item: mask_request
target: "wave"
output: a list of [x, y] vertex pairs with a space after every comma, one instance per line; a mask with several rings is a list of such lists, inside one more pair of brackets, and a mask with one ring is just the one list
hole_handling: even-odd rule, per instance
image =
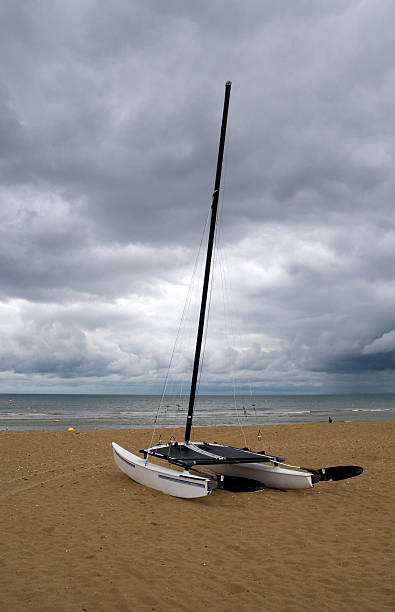
[[391, 412], [395, 411], [395, 408], [360, 408], [356, 409], [354, 408], [353, 407], [352, 412], [385, 412], [389, 411]]

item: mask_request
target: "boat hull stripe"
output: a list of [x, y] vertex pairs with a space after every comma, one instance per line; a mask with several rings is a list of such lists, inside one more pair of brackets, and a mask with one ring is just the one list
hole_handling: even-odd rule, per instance
[[205, 484], [203, 484], [195, 482], [190, 482], [185, 480], [181, 480], [178, 478], [168, 476], [160, 474], [158, 476], [159, 478], [168, 480], [176, 482], [193, 486], [197, 487], [201, 487], [205, 488]]

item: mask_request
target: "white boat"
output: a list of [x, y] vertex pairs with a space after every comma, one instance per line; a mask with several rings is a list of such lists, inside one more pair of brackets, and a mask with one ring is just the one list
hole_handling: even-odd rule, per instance
[[150, 488], [155, 489], [172, 496], [187, 498], [191, 498], [204, 497], [211, 493], [212, 488], [212, 484], [217, 484], [211, 479], [193, 475], [186, 471], [181, 472], [154, 464], [126, 450], [114, 442], [112, 444], [114, 458], [115, 462], [122, 471], [133, 480]]
[[[317, 470], [309, 471], [305, 468], [282, 463], [282, 458], [260, 453], [255, 453], [247, 449], [241, 449], [211, 442], [195, 442], [187, 444], [181, 443], [174, 444], [169, 460], [168, 451], [168, 445], [164, 444], [154, 446], [149, 449], [144, 449], [142, 452], [160, 457], [178, 465], [188, 466], [192, 470], [197, 470], [196, 466], [203, 466], [218, 475], [225, 477], [224, 481], [219, 480], [218, 487], [235, 490], [258, 490], [266, 487], [285, 490], [292, 489], [304, 489], [312, 488], [316, 482], [323, 479]], [[255, 458], [259, 463], [253, 462]], [[213, 459], [217, 460], [213, 464]], [[230, 459], [230, 463], [225, 462]]]
[[[184, 440], [183, 442], [172, 441], [167, 444], [161, 444], [142, 449], [143, 460], [113, 442], [113, 451], [116, 464], [125, 474], [138, 483], [174, 496], [186, 498], [201, 497], [209, 494], [216, 488], [237, 491], [256, 491], [268, 487], [283, 489], [296, 489], [311, 488], [317, 482], [324, 480], [339, 480], [360, 474], [364, 470], [357, 466], [345, 466], [317, 469], [306, 468], [284, 464], [283, 458], [244, 448], [240, 448], [209, 442], [194, 442], [190, 440], [197, 385], [199, 374], [201, 350], [205, 327], [206, 308], [209, 289], [212, 257], [215, 238], [218, 204], [231, 84], [228, 80], [226, 84], [214, 191], [212, 199], [210, 224], [200, 310]], [[155, 464], [149, 460], [153, 456], [183, 468], [182, 472]], [[199, 476], [190, 474], [190, 470], [201, 473]], [[209, 469], [210, 473], [200, 471], [202, 467]]]
[[254, 480], [263, 483], [265, 487], [284, 490], [295, 489], [306, 489], [314, 487], [314, 473], [286, 468], [279, 465], [264, 465], [257, 463], [247, 464], [225, 465], [220, 467], [215, 465], [206, 465], [207, 468], [218, 474], [233, 476]]

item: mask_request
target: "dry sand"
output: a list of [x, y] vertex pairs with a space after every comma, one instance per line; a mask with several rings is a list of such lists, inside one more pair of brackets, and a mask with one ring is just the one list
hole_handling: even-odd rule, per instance
[[[283, 492], [269, 489], [254, 493], [214, 492], [211, 496], [197, 500], [180, 500], [146, 488], [128, 479], [114, 464], [110, 444], [113, 439], [133, 452], [150, 442], [151, 431], [0, 432], [1, 466], [1, 499], [0, 610], [16, 612], [28, 610], [47, 611], [212, 611], [379, 611], [394, 610], [394, 490], [395, 423], [327, 423], [262, 427], [263, 442], [257, 442], [255, 427], [245, 429], [250, 446], [285, 456], [288, 462], [316, 467], [346, 464], [363, 465], [364, 475], [338, 483], [321, 483], [309, 490]], [[244, 446], [239, 428], [196, 429], [194, 439], [207, 439]]]

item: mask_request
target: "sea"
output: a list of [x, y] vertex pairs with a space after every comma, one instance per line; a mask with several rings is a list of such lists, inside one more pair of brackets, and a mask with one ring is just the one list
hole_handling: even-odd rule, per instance
[[[186, 397], [168, 396], [163, 399], [155, 395], [104, 395], [82, 394], [14, 394], [0, 394], [0, 430], [66, 430], [70, 428], [77, 430], [104, 429], [169, 428], [185, 426], [188, 403]], [[395, 394], [374, 395], [290, 395], [240, 396], [202, 395], [197, 398], [194, 414], [194, 426], [217, 426], [283, 424], [326, 422], [331, 418], [333, 422], [380, 421], [390, 421], [395, 419]]]

